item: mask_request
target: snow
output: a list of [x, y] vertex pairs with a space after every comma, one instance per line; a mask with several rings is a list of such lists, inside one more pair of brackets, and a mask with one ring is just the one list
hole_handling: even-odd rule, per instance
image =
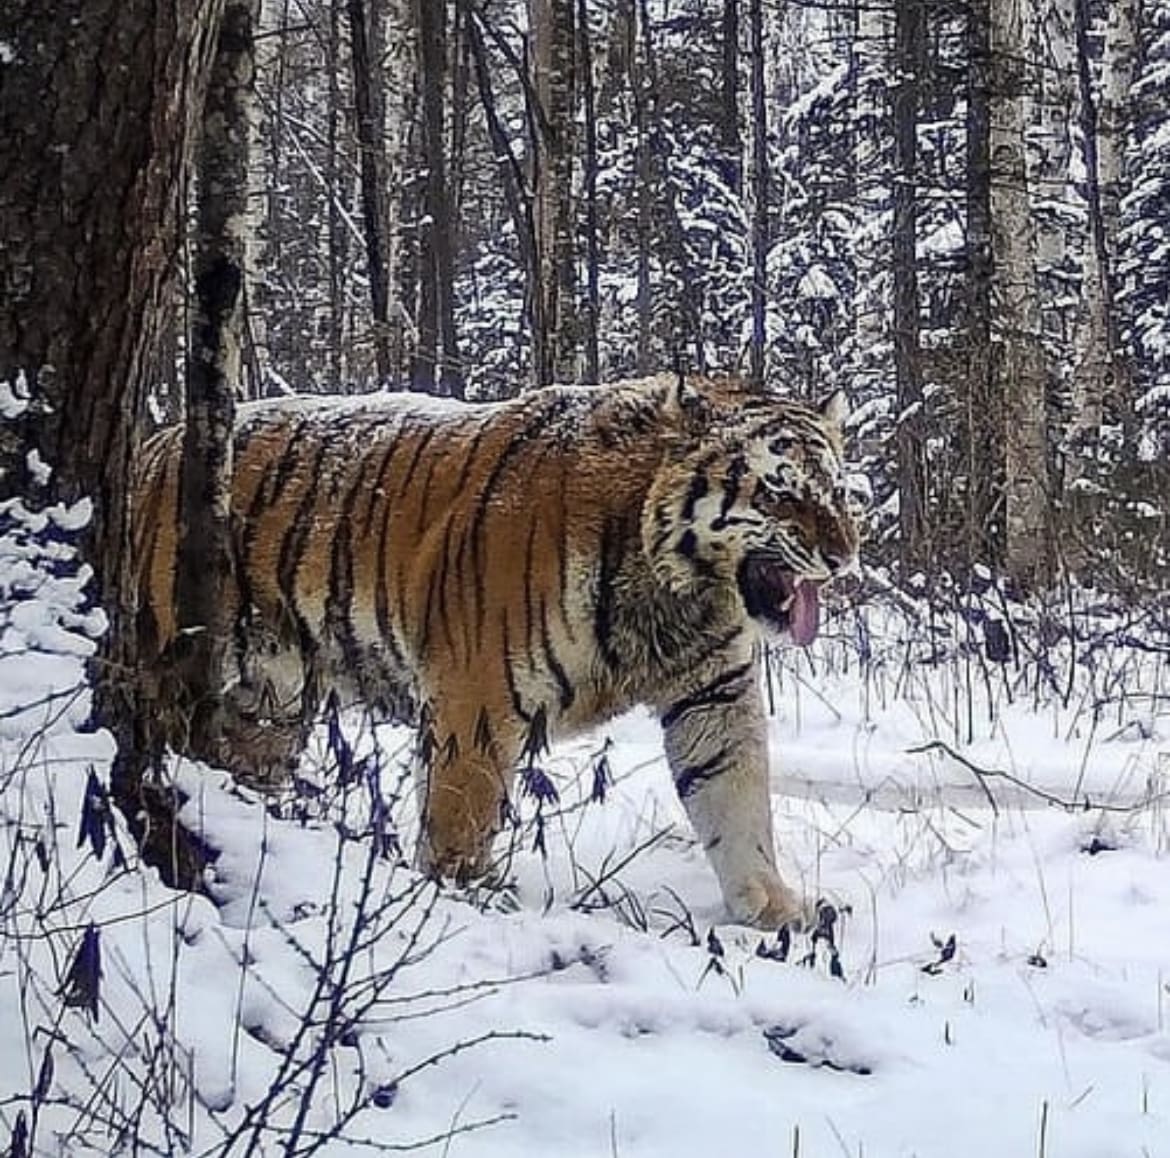
[[[495, 1158], [613, 1154], [649, 1158], [747, 1154], [1153, 1156], [1170, 1154], [1170, 826], [1170, 666], [1162, 653], [1122, 645], [1141, 625], [1070, 617], [1082, 640], [1074, 670], [1067, 638], [1045, 652], [1059, 680], [1046, 686], [1036, 664], [990, 665], [976, 648], [981, 622], [1004, 609], [972, 602], [965, 620], [924, 620], [875, 608], [838, 607], [812, 650], [777, 653], [773, 668], [774, 810], [783, 865], [808, 894], [851, 904], [837, 931], [844, 979], [831, 977], [824, 948], [796, 935], [787, 961], [774, 960], [775, 938], [725, 923], [715, 882], [669, 785], [656, 723], [642, 712], [555, 750], [545, 763], [561, 802], [543, 807], [548, 859], [532, 852], [535, 804], [524, 800], [503, 890], [434, 890], [395, 853], [394, 836], [409, 853], [416, 820], [407, 775], [410, 734], [345, 718], [359, 772], [344, 790], [330, 782], [327, 737], [320, 737], [302, 772], [318, 789], [264, 800], [217, 771], [176, 761], [184, 814], [221, 853], [207, 880], [211, 898], [173, 893], [134, 863], [124, 828], [78, 839], [89, 770], [105, 781], [112, 753], [108, 736], [83, 731], [88, 698], [82, 666], [99, 623], [84, 606], [84, 575], [65, 565], [59, 543], [11, 533], [0, 548], [6, 607], [0, 658], [0, 862], [6, 867], [0, 909], [0, 1145], [6, 1142], [51, 1050], [52, 1066], [35, 1118], [35, 1154], [128, 1153], [102, 1121], [132, 1121], [136, 1145], [176, 1154], [309, 1153], [313, 1131], [341, 1130], [317, 1152], [361, 1156], [434, 1138], [420, 1153]], [[101, 969], [95, 1020], [68, 977], [87, 927], [99, 929]], [[613, 777], [603, 804], [589, 802], [601, 754]], [[331, 1008], [333, 1030], [315, 1086], [311, 1062]]]
[[807, 269], [800, 279], [797, 288], [798, 295], [803, 298], [826, 300], [836, 299], [839, 295], [837, 288], [826, 272], [820, 266], [814, 265]]
[[1135, 401], [1134, 408], [1136, 413], [1143, 414], [1155, 411], [1159, 407], [1170, 407], [1170, 384], [1158, 384], [1148, 389]]
[[919, 262], [949, 257], [963, 253], [965, 242], [962, 226], [956, 221], [948, 220], [943, 222], [918, 243], [916, 250], [916, 257]]
[[43, 460], [35, 448], [26, 454], [26, 464], [29, 475], [33, 482], [41, 486], [47, 485], [51, 476], [52, 470]]
[[[20, 371], [16, 375], [14, 382], [10, 382], [6, 379], [0, 380], [0, 417], [11, 420], [23, 413], [29, 407], [29, 393], [27, 379], [24, 373]], [[4, 46], [0, 45], [0, 62], [2, 59]]]

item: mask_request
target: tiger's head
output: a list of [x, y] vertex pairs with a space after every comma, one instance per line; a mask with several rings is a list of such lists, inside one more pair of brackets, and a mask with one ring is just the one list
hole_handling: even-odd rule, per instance
[[802, 647], [814, 640], [819, 626], [820, 588], [834, 577], [856, 567], [858, 544], [856, 508], [847, 488], [843, 459], [843, 428], [848, 406], [839, 392], [817, 407], [747, 391], [734, 381], [700, 382], [674, 385], [664, 407], [673, 433], [643, 513], [643, 543], [658, 579], [683, 597], [718, 588], [740, 601], [746, 616], [770, 633], [783, 635]]

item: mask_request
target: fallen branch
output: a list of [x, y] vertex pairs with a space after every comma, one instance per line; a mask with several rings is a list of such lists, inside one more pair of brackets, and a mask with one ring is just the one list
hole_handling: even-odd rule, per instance
[[1042, 789], [1003, 769], [990, 769], [979, 766], [941, 740], [933, 740], [925, 744], [904, 750], [909, 754], [922, 754], [934, 751], [941, 751], [973, 774], [985, 794], [994, 815], [998, 816], [999, 808], [988, 782], [994, 779], [1002, 780], [1033, 797], [1067, 812], [1079, 812], [1096, 811], [1124, 814], [1130, 814], [1143, 810], [1153, 804], [1170, 798], [1170, 790], [1150, 794], [1140, 801], [1130, 804], [1116, 804], [1092, 801], [1087, 795], [1081, 799], [1068, 800]]

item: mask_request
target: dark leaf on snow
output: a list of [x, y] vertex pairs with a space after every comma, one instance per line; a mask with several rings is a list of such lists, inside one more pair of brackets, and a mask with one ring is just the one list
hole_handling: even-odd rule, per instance
[[84, 934], [79, 948], [73, 960], [61, 991], [65, 1006], [86, 1010], [94, 1020], [98, 1020], [101, 968], [100, 932], [95, 925], [90, 924]]
[[593, 765], [592, 785], [590, 799], [594, 803], [604, 803], [609, 788], [613, 782], [612, 772], [607, 755], [603, 752], [595, 761]]
[[11, 1138], [8, 1154], [8, 1158], [27, 1158], [29, 1153], [28, 1144], [28, 1130], [26, 1114], [22, 1109], [17, 1115]]
[[107, 828], [111, 822], [107, 793], [91, 766], [88, 776], [83, 800], [78, 834], [77, 847], [82, 847], [88, 843], [95, 857], [100, 860], [104, 853], [107, 837]]
[[533, 798], [540, 804], [547, 803], [555, 804], [559, 799], [558, 790], [548, 774], [538, 767], [530, 765], [521, 769], [522, 786], [525, 793]]
[[815, 1068], [823, 1068], [841, 1072], [849, 1072], [865, 1076], [873, 1072], [869, 1065], [856, 1061], [840, 1061], [830, 1056], [826, 1047], [831, 1043], [819, 1043], [823, 1048], [809, 1051], [798, 1039], [801, 1027], [795, 1026], [775, 1025], [764, 1030], [763, 1035], [770, 1051], [782, 1061], [791, 1064], [805, 1064]]

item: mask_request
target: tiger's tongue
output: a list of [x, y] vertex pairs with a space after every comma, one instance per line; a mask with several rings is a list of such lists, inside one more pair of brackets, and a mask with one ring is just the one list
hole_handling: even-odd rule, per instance
[[819, 599], [818, 586], [811, 582], [801, 582], [796, 585], [792, 604], [788, 612], [789, 619], [788, 630], [792, 641], [799, 646], [807, 646], [816, 638], [819, 622]]

